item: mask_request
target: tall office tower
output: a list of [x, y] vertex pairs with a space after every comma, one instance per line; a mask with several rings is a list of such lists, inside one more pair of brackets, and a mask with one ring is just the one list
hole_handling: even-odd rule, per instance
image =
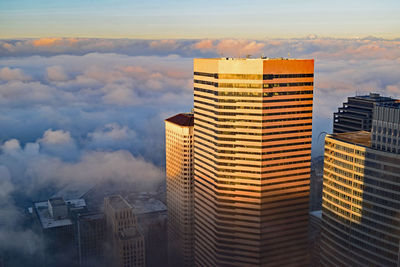
[[325, 152], [322, 215], [321, 252], [320, 258], [322, 266], [399, 266], [400, 216], [400, 155], [395, 153], [371, 148], [371, 133], [363, 131], [356, 132], [332, 134], [327, 136], [325, 142]]
[[376, 105], [374, 109], [374, 114], [372, 126], [372, 147], [378, 149], [391, 152], [400, 154], [400, 103], [392, 103], [390, 104], [386, 104]]
[[79, 214], [76, 223], [77, 237], [78, 248], [79, 264], [80, 267], [97, 267], [106, 266], [104, 262], [104, 248], [106, 241], [106, 225], [104, 215], [104, 213], [98, 212], [89, 213]]
[[376, 93], [370, 93], [369, 95], [350, 97], [349, 96], [347, 102], [343, 103], [343, 107], [339, 108], [337, 112], [334, 113], [333, 128], [333, 133], [340, 133], [365, 130], [363, 131], [371, 131], [372, 123], [373, 109], [375, 104], [386, 103], [393, 103], [397, 100], [389, 97], [383, 97]]
[[168, 242], [169, 266], [193, 266], [194, 259], [193, 250], [193, 217], [194, 195], [193, 160], [193, 132], [194, 118], [193, 113], [181, 113], [165, 120], [166, 150], [166, 168], [167, 190], [168, 222]]
[[109, 255], [110, 265], [124, 267], [132, 267], [145, 266], [145, 251], [143, 234], [140, 233], [136, 222], [136, 218], [129, 203], [119, 195], [115, 195], [104, 198], [104, 212], [105, 216], [111, 255]]
[[321, 230], [322, 214], [322, 210], [318, 210], [310, 212], [309, 229], [309, 246], [310, 262], [310, 266], [320, 266], [319, 256], [320, 254], [320, 236]]
[[220, 59], [194, 59], [194, 89], [195, 187], [195, 261], [197, 266], [263, 266], [306, 265], [308, 260], [307, 254], [307, 236], [309, 209], [309, 196], [314, 64], [314, 60], [270, 59], [241, 59], [224, 58]]

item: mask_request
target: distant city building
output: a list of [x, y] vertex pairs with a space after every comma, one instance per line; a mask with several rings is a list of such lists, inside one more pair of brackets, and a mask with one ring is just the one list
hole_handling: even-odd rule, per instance
[[193, 266], [194, 262], [194, 254], [193, 247], [194, 243], [193, 228], [194, 188], [193, 165], [193, 133], [194, 117], [192, 113], [181, 113], [169, 118], [165, 120], [166, 152], [166, 170], [167, 192], [168, 220], [168, 256], [170, 266]]
[[339, 108], [337, 112], [334, 113], [333, 128], [333, 133], [340, 133], [356, 131], [371, 131], [372, 123], [373, 110], [375, 104], [386, 103], [393, 103], [397, 101], [390, 97], [384, 97], [379, 94], [375, 93], [370, 93], [369, 95], [349, 97], [348, 98], [347, 102], [343, 103], [343, 107]]
[[105, 220], [104, 213], [100, 212], [93, 213], [88, 213], [79, 215], [77, 219], [77, 239], [78, 245], [79, 267], [92, 267], [105, 266], [104, 259], [104, 254], [106, 238], [106, 224]]
[[[400, 260], [399, 256], [400, 226], [400, 155], [395, 153], [371, 147], [371, 133], [363, 131], [356, 132], [332, 134], [327, 136], [325, 142], [325, 154], [323, 188], [321, 247], [321, 253], [320, 258], [322, 266], [398, 266]], [[378, 113], [373, 125], [379, 129], [374, 135], [388, 138], [388, 129], [396, 130], [398, 126], [392, 127], [392, 110], [382, 110], [378, 109]], [[375, 147], [384, 146], [386, 150], [387, 145], [381, 142], [373, 143]], [[378, 128], [387, 126], [386, 133]], [[382, 118], [388, 118], [385, 123]]]
[[[155, 267], [164, 266], [168, 260], [167, 249], [167, 208], [164, 203], [154, 197], [154, 195], [147, 192], [143, 192], [138, 194], [130, 194], [126, 199], [131, 205], [136, 218], [137, 218], [137, 223], [144, 236], [145, 244], [146, 267]], [[153, 256], [157, 254], [157, 257]]]
[[65, 201], [61, 196], [56, 198], [52, 198], [47, 201], [33, 203], [33, 215], [45, 245], [45, 250], [42, 255], [44, 266], [75, 266], [78, 262], [78, 256], [76, 252], [75, 237], [73, 217], [74, 212], [86, 212], [86, 202], [82, 199], [69, 200]]
[[280, 59], [221, 58], [219, 59], [194, 59], [194, 114], [195, 162], [194, 166], [195, 186], [195, 266], [308, 266], [308, 231], [313, 91], [314, 60]]
[[319, 258], [320, 252], [320, 236], [321, 230], [322, 214], [322, 210], [318, 210], [310, 212], [309, 233], [310, 262], [310, 266], [315, 267], [320, 266], [320, 262]]
[[145, 247], [143, 234], [139, 232], [136, 220], [130, 204], [123, 198], [119, 195], [115, 195], [104, 198], [104, 211], [109, 242], [111, 252], [110, 259], [110, 264], [117, 267], [132, 267], [145, 266]]
[[376, 105], [374, 109], [373, 125], [372, 130], [372, 147], [377, 149], [400, 154], [400, 103], [394, 103], [388, 104]]

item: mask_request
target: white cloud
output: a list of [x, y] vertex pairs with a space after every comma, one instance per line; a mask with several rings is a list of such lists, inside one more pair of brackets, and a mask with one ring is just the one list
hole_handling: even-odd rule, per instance
[[39, 138], [39, 143], [47, 145], [60, 145], [69, 144], [73, 142], [73, 141], [69, 132], [61, 130], [56, 130], [48, 129], [48, 130], [44, 132], [43, 136], [40, 140]]

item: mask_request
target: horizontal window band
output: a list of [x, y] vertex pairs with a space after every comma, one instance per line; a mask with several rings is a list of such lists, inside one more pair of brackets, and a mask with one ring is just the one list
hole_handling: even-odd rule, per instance
[[[238, 185], [261, 186], [269, 186], [287, 183], [288, 182], [295, 182], [299, 181], [308, 180], [310, 179], [310, 173], [309, 171], [305, 172], [298, 172], [300, 173], [281, 175], [273, 176], [266, 178], [257, 178], [251, 177], [251, 178], [240, 176], [224, 175], [218, 174], [214, 172], [211, 170], [207, 169], [207, 171], [213, 174], [216, 179], [210, 177], [210, 175], [198, 169], [196, 169], [196, 173], [200, 173], [205, 176], [208, 177], [213, 180], [217, 183], [222, 184]], [[265, 183], [260, 184], [260, 183], [248, 183], [240, 182], [228, 181], [216, 180], [219, 179], [250, 180], [261, 181], [265, 181], [282, 178], [294, 178], [297, 176], [301, 176], [303, 175], [308, 175], [308, 178], [302, 178], [291, 180], [286, 180], [277, 182]], [[301, 170], [301, 168], [298, 169]]]
[[[215, 146], [210, 146], [206, 144], [201, 141], [196, 141], [197, 144], [203, 146], [204, 146], [212, 150], [216, 153], [225, 154], [229, 154], [234, 155], [239, 154], [258, 155], [267, 155], [280, 154], [284, 154], [288, 153], [304, 151], [304, 152], [309, 151], [311, 150], [311, 146], [303, 148], [287, 150], [281, 150], [269, 152], [252, 152], [244, 151], [220, 150], [215, 148]], [[203, 140], [205, 139], [203, 138], [202, 138]]]
[[[225, 168], [219, 168], [209, 164], [198, 158], [197, 159], [195, 159], [206, 166], [215, 170], [215, 171], [227, 173], [241, 173], [254, 174], [258, 174], [263, 175], [261, 174], [278, 173], [282, 173], [280, 172], [285, 171], [298, 170], [304, 168], [304, 169], [308, 169], [311, 167], [309, 166], [305, 166], [289, 168], [286, 166], [282, 169], [277, 169], [266, 171], [259, 171], [241, 170]], [[197, 172], [197, 170], [196, 166], [201, 166], [202, 168], [201, 164], [197, 165], [195, 165], [195, 169]], [[310, 164], [310, 159], [309, 161], [305, 161]], [[206, 168], [202, 167], [206, 169], [208, 168]], [[259, 180], [261, 179], [256, 179]]]
[[254, 165], [250, 164], [238, 163], [233, 163], [219, 162], [216, 160], [212, 159], [204, 154], [200, 153], [196, 153], [195, 156], [195, 160], [199, 159], [198, 155], [212, 162], [219, 167], [221, 166], [238, 167], [260, 168], [267, 168], [286, 165], [291, 165], [301, 163], [311, 162], [309, 160], [290, 161], [271, 164], [262, 165], [260, 164]]
[[254, 139], [236, 138], [232, 138], [220, 137], [213, 135], [210, 134], [200, 130], [197, 128], [195, 131], [195, 137], [199, 135], [196, 135], [196, 132], [206, 135], [218, 141], [231, 141], [229, 142], [243, 141], [254, 142], [258, 143], [263, 142], [269, 142], [278, 141], [289, 140], [307, 138], [311, 138], [311, 135], [291, 136], [289, 137], [265, 139], [259, 140], [261, 139]]
[[196, 94], [195, 92], [194, 96], [196, 100], [196, 98], [201, 98], [205, 99], [212, 100], [215, 102], [222, 103], [267, 103], [286, 102], [290, 102], [288, 103], [296, 102], [296, 103], [304, 101], [311, 101], [314, 99], [312, 98], [302, 98], [284, 99], [264, 100], [254, 100], [240, 99], [236, 98], [234, 99], [230, 99], [222, 98], [224, 99], [209, 97], [202, 95]]
[[290, 91], [276, 92], [234, 92], [218, 91], [207, 89], [196, 87], [194, 87], [194, 91], [207, 93], [212, 94], [216, 96], [221, 96], [225, 97], [229, 96], [242, 97], [272, 97], [290, 95], [298, 95], [313, 94], [313, 90]]
[[282, 124], [270, 126], [247, 126], [231, 124], [230, 125], [213, 123], [208, 120], [204, 120], [199, 118], [195, 118], [195, 120], [202, 122], [207, 123], [217, 128], [230, 129], [230, 128], [235, 129], [279, 129], [293, 127], [297, 127], [312, 126], [312, 122], [308, 123], [290, 124]]
[[219, 131], [208, 127], [202, 126], [204, 125], [197, 124], [197, 129], [202, 128], [200, 129], [205, 129], [213, 132], [218, 135], [231, 135], [235, 136], [236, 135], [241, 135], [260, 136], [265, 136], [274, 135], [287, 134], [303, 132], [308, 133], [308, 132], [312, 132], [312, 129], [302, 129], [287, 131], [289, 130], [284, 131], [274, 132], [261, 133], [252, 131], [253, 132], [239, 132]]
[[[311, 156], [311, 152], [308, 153], [292, 155], [288, 156], [275, 157], [271, 158], [263, 158], [265, 159], [257, 158], [252, 158], [234, 157], [230, 157], [214, 155], [212, 156], [217, 160], [229, 160], [236, 161], [234, 160], [253, 161], [270, 161], [284, 159], [300, 157], [306, 157]], [[210, 153], [209, 151], [205, 150], [198, 146], [196, 146], [195, 149], [200, 150], [206, 153]], [[201, 153], [197, 152], [195, 153], [199, 153], [199, 154]]]
[[221, 105], [217, 105], [205, 102], [195, 99], [194, 98], [194, 103], [198, 103], [200, 104], [207, 105], [216, 109], [231, 109], [229, 110], [236, 109], [255, 109], [259, 110], [278, 109], [292, 108], [305, 107], [311, 107], [314, 105], [312, 104], [298, 104], [295, 102], [291, 103], [291, 105], [271, 106], [237, 106]]
[[[274, 145], [262, 146], [241, 145], [237, 144], [226, 144], [214, 142], [201, 136], [194, 134], [195, 138], [199, 138], [213, 144], [217, 147], [222, 147], [241, 148], [247, 148], [260, 149], [273, 148], [291, 146], [298, 145], [311, 144], [311, 141], [301, 142], [287, 143]], [[301, 138], [305, 138], [303, 137], [299, 137], [299, 139]], [[256, 142], [259, 143], [259, 142], [260, 141]]]
[[233, 122], [231, 123], [240, 122], [259, 123], [281, 122], [288, 121], [307, 120], [312, 120], [312, 116], [308, 116], [304, 115], [304, 117], [295, 117], [285, 118], [273, 119], [263, 120], [249, 119], [225, 118], [220, 118], [201, 113], [195, 111], [195, 120], [200, 116], [209, 118], [213, 119], [218, 122]]
[[209, 77], [217, 79], [238, 79], [261, 80], [261, 79], [265, 80], [280, 79], [285, 78], [283, 79], [292, 78], [313, 78], [315, 74], [311, 73], [307, 73], [289, 74], [240, 74], [218, 73], [212, 73], [198, 72], [194, 72], [194, 75]]
[[[208, 112], [216, 114], [214, 115], [225, 116], [264, 116], [262, 117], [271, 116], [285, 115], [296, 114], [304, 114], [311, 113], [312, 115], [312, 110], [291, 111], [285, 112], [265, 113], [257, 113], [229, 112], [221, 112], [214, 110], [213, 110], [198, 106], [199, 105], [194, 105], [195, 110], [196, 109], [199, 109]], [[197, 113], [196, 110], [195, 113]]]

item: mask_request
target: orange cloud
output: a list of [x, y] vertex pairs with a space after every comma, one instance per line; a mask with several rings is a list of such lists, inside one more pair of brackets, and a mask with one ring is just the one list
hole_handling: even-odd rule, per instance
[[79, 40], [74, 38], [43, 38], [35, 40], [32, 42], [33, 46], [40, 47], [46, 47], [58, 45], [71, 45], [76, 43], [80, 41]]
[[214, 50], [215, 48], [212, 40], [201, 40], [201, 41], [194, 44], [193, 47], [193, 48], [204, 51]]

